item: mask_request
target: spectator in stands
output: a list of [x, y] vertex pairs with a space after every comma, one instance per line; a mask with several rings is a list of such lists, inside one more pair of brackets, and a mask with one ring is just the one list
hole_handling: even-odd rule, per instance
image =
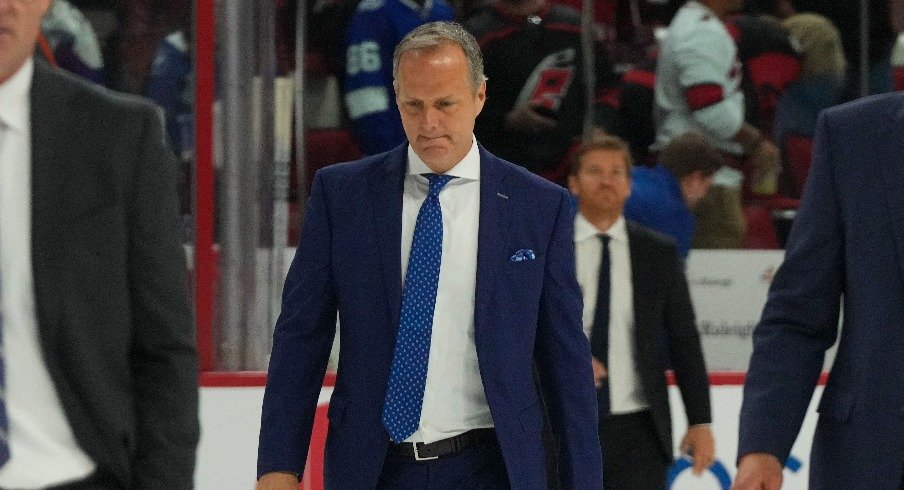
[[[603, 31], [604, 44], [618, 73], [623, 73], [648, 59], [657, 46], [654, 33], [657, 28], [667, 27], [682, 2], [681, 0], [599, 0], [595, 2], [594, 19]], [[583, 7], [583, 0], [554, 0], [553, 2], [571, 7], [580, 12]]]
[[[708, 138], [717, 149], [729, 155], [747, 170], [746, 184], [749, 189], [758, 189], [766, 182], [775, 182], [779, 167], [778, 148], [754, 126], [744, 121], [745, 106], [741, 85], [742, 68], [737, 58], [737, 47], [719, 17], [742, 7], [742, 0], [690, 0], [679, 9], [663, 42], [656, 74], [655, 94], [657, 133], [654, 150], [662, 150], [674, 137], [689, 131], [696, 131]], [[711, 195], [700, 203], [695, 211], [699, 224], [698, 233], [703, 230], [708, 238], [699, 242], [701, 246], [738, 247], [743, 243], [744, 229], [740, 203], [742, 185], [728, 168], [717, 173]]]
[[182, 158], [193, 153], [194, 147], [193, 107], [194, 95], [193, 70], [187, 30], [180, 29], [172, 32], [164, 38], [158, 47], [150, 72], [146, 92], [147, 96], [163, 108], [169, 142], [178, 157]]
[[286, 281], [282, 313], [277, 321], [263, 407], [258, 458], [259, 488], [297, 489], [311, 437], [315, 409], [339, 315], [341, 344], [335, 390], [331, 400], [324, 473], [326, 488], [542, 488], [548, 483], [541, 434], [545, 405], [558, 446], [564, 488], [599, 490], [603, 476], [589, 345], [581, 330], [580, 290], [575, 279], [573, 247], [573, 204], [567, 191], [479, 148], [473, 134], [474, 122], [484, 103], [487, 86], [478, 42], [457, 23], [433, 22], [416, 28], [397, 45], [393, 65], [397, 98], [409, 143], [382, 155], [326, 168], [316, 173], [297, 252]]
[[584, 331], [590, 339], [600, 418], [600, 436], [604, 457], [605, 489], [663, 489], [666, 485], [666, 471], [674, 455], [668, 391], [664, 371], [669, 366], [675, 371], [690, 426], [679, 447], [692, 456], [696, 475], [708, 468], [714, 461], [714, 438], [710, 428], [711, 412], [707, 373], [682, 262], [672, 240], [629, 220], [621, 212], [632, 189], [628, 145], [616, 137], [607, 136], [581, 144], [575, 155], [568, 186], [578, 200], [579, 212], [575, 219], [574, 241], [577, 276], [584, 297], [583, 316]]
[[[847, 101], [861, 96], [861, 60], [861, 1], [791, 0], [795, 12], [808, 12], [820, 14], [829, 19], [839, 31], [848, 67], [845, 86], [842, 92], [842, 100]], [[868, 94], [874, 94], [892, 91], [893, 85], [890, 58], [897, 31], [893, 23], [892, 6], [897, 0], [868, 0], [867, 16], [868, 28], [868, 64]]]
[[168, 142], [177, 157], [178, 167], [178, 187], [180, 195], [180, 209], [184, 216], [191, 213], [192, 194], [192, 177], [194, 149], [194, 70], [189, 49], [191, 29], [187, 27], [172, 32], [161, 41], [149, 74], [146, 95], [163, 109]]
[[678, 254], [685, 260], [692, 245], [696, 220], [691, 211], [708, 192], [712, 183], [714, 173], [724, 165], [724, 157], [700, 133], [688, 132], [673, 139], [658, 155], [659, 164], [654, 167], [634, 167], [631, 176], [632, 190], [623, 210], [626, 218], [664, 234], [676, 242]]
[[394, 48], [405, 35], [418, 26], [431, 21], [452, 20], [453, 12], [445, 0], [362, 0], [349, 24], [346, 38], [344, 96], [346, 107], [354, 133], [362, 150], [369, 155], [379, 154], [394, 148], [406, 140], [398, 108], [395, 102], [392, 72], [392, 58]]
[[[121, 22], [110, 41], [115, 44], [108, 72], [114, 88], [131, 93], [144, 93], [149, 73], [160, 43], [166, 36], [180, 26], [186, 23], [186, 19], [191, 17], [191, 0], [130, 0], [116, 4], [114, 17], [118, 17]], [[217, 16], [222, 20], [224, 16]]]
[[800, 78], [792, 83], [780, 101], [777, 109], [774, 133], [774, 140], [781, 146], [789, 134], [812, 137], [816, 127], [817, 117], [821, 111], [838, 103], [845, 78], [846, 62], [839, 32], [829, 19], [817, 14], [805, 13], [791, 16], [782, 22], [789, 31], [799, 46], [802, 57], [802, 69]]
[[782, 484], [783, 468], [811, 404], [828, 348], [838, 346], [827, 382], [818, 400], [818, 417], [810, 455], [809, 489], [904, 489], [904, 325], [904, 196], [899, 187], [904, 178], [904, 94], [894, 93], [866, 98], [823, 111], [817, 126], [812, 169], [783, 262], [771, 284], [767, 302], [752, 338], [753, 350], [746, 378], [739, 425], [738, 470], [734, 490], [778, 490]]
[[[766, 16], [732, 15], [726, 18], [725, 26], [737, 46], [738, 60], [742, 65], [741, 89], [744, 95], [745, 107], [744, 120], [766, 134], [771, 134], [777, 102], [790, 83], [798, 78], [800, 71], [800, 58], [788, 32], [776, 19]], [[655, 140], [656, 127], [653, 116], [656, 60], [652, 58], [634, 66], [622, 76], [620, 108], [627, 124], [626, 139], [631, 144], [632, 152], [638, 162], [650, 163], [646, 152]]]
[[92, 26], [81, 11], [74, 7], [67, 0], [53, 0], [49, 12], [42, 18], [42, 32], [46, 38], [52, 50], [57, 65], [88, 80], [102, 85], [106, 83], [106, 76], [103, 57], [97, 37]]
[[285, 10], [288, 15], [277, 19], [283, 25], [282, 29], [291, 34], [287, 38], [291, 48], [289, 55], [294, 61], [295, 36], [297, 32], [296, 21], [298, 7], [305, 9], [305, 26], [307, 30], [305, 40], [306, 64], [311, 56], [317, 58], [317, 63], [322, 65], [321, 70], [342, 80], [346, 62], [346, 36], [349, 24], [357, 9], [360, 0], [332, 0], [312, 1], [286, 0]]
[[[491, 152], [536, 173], [550, 174], [567, 164], [564, 159], [569, 148], [582, 134], [585, 115], [588, 109], [586, 102], [586, 77], [581, 39], [580, 14], [571, 8], [538, 0], [497, 0], [467, 21], [466, 26], [474, 34], [481, 46], [487, 75], [493, 83], [489, 85], [486, 105], [477, 120], [475, 131], [477, 138]], [[595, 91], [601, 98], [595, 106], [595, 125], [601, 132], [621, 133], [620, 115], [617, 110], [617, 81], [603, 49], [597, 49], [594, 69]], [[564, 178], [568, 172], [565, 168], [560, 175]]]
[[746, 163], [758, 171], [754, 175], [760, 177], [765, 173], [776, 168], [778, 155], [775, 145], [752, 125], [744, 121], [744, 96], [740, 89], [741, 67], [737, 57], [737, 47], [719, 17], [737, 8], [741, 0], [691, 0], [682, 7], [670, 26], [669, 33], [664, 41], [656, 75], [655, 101], [658, 125], [656, 148], [661, 149], [673, 138], [688, 131], [696, 131], [704, 135], [722, 152], [746, 159]]
[[726, 27], [734, 39], [738, 50], [738, 57], [743, 69], [741, 84], [745, 102], [745, 120], [766, 135], [771, 135], [774, 127], [775, 112], [780, 98], [786, 91], [791, 83], [799, 78], [801, 70], [801, 61], [797, 46], [789, 32], [776, 18], [768, 16], [736, 15], [726, 19]]
[[52, 0], [2, 2], [3, 39], [0, 43], [0, 173], [0, 328], [3, 346], [0, 361], [0, 488], [191, 488], [199, 433], [197, 354], [187, 288], [173, 158], [166, 146], [159, 110], [144, 100], [109, 92], [33, 57], [42, 17]]

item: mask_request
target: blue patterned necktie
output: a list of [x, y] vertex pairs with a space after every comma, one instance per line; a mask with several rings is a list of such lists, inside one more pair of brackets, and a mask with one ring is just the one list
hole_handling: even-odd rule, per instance
[[441, 260], [443, 231], [439, 193], [454, 176], [426, 174], [429, 184], [428, 194], [420, 209], [417, 217], [407, 269], [394, 354], [382, 417], [382, 421], [393, 441], [399, 443], [411, 436], [419, 426], [425, 388], [433, 322]]

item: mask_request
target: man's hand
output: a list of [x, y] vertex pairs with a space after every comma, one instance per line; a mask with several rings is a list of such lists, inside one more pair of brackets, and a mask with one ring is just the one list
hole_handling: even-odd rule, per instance
[[537, 134], [554, 129], [557, 125], [557, 121], [549, 117], [542, 115], [535, 109], [539, 106], [532, 104], [525, 104], [516, 107], [505, 116], [504, 123], [505, 128], [510, 131]]
[[698, 476], [712, 465], [715, 460], [714, 443], [714, 437], [709, 423], [690, 426], [680, 445], [681, 451], [689, 454], [693, 460], [693, 474]]
[[599, 361], [596, 357], [592, 357], [592, 362], [594, 378], [595, 387], [600, 388], [604, 379], [608, 376], [608, 372], [604, 364]]
[[296, 475], [290, 473], [276, 472], [270, 472], [261, 476], [257, 482], [256, 490], [297, 490], [299, 485], [299, 481]]
[[731, 490], [780, 490], [783, 478], [782, 469], [782, 465], [777, 458], [773, 455], [765, 453], [751, 453], [743, 456], [740, 460], [738, 467], [738, 473]]

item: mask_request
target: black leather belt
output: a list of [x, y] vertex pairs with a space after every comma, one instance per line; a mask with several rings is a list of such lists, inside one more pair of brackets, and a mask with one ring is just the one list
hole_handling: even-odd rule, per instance
[[496, 436], [493, 428], [475, 429], [450, 438], [444, 439], [427, 444], [421, 443], [411, 443], [389, 444], [389, 455], [396, 458], [420, 461], [432, 460], [457, 453], [463, 450], [477, 445], [496, 441]]

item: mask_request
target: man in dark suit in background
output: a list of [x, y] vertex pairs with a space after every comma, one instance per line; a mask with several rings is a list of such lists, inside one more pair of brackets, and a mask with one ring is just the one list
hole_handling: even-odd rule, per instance
[[337, 378], [328, 413], [330, 422], [325, 451], [325, 483], [328, 488], [546, 488], [542, 427], [541, 394], [534, 386], [533, 367], [535, 362], [557, 440], [562, 477], [567, 488], [599, 490], [603, 483], [589, 345], [580, 328], [580, 292], [575, 279], [573, 247], [573, 206], [567, 191], [483, 150], [473, 136], [474, 121], [485, 101], [486, 83], [477, 41], [458, 24], [437, 22], [414, 29], [396, 48], [394, 66], [396, 96], [408, 142], [384, 154], [321, 169], [314, 178], [298, 249], [287, 277], [282, 312], [277, 322], [263, 408], [258, 460], [259, 488], [297, 488], [308, 450], [315, 410], [339, 314], [341, 332]]
[[672, 240], [623, 218], [622, 211], [631, 189], [631, 158], [628, 144], [615, 137], [608, 136], [584, 143], [575, 153], [568, 187], [578, 199], [579, 211], [575, 219], [574, 243], [577, 265], [577, 277], [584, 296], [583, 324], [585, 333], [590, 337], [600, 416], [600, 439], [603, 445], [605, 489], [661, 489], [665, 487], [667, 469], [673, 458], [671, 415], [664, 369], [673, 367], [683, 399], [690, 427], [681, 444], [681, 450], [691, 454], [694, 460], [694, 472], [699, 474], [714, 462], [714, 441], [710, 426], [711, 414], [708, 379], [681, 259]]
[[184, 252], [181, 245], [173, 160], [165, 146], [160, 112], [149, 104], [127, 96], [117, 95], [63, 73], [32, 57], [41, 19], [51, 0], [17, 0], [0, 2], [0, 271], [2, 351], [0, 361], [0, 482], [1, 488], [191, 488], [199, 429], [197, 409], [197, 358], [186, 284]]
[[[789, 239], [786, 256], [771, 285], [762, 317], [753, 335], [753, 348], [740, 417], [737, 489], [780, 489], [783, 467], [802, 424], [824, 363], [825, 351], [838, 341], [838, 351], [818, 407], [819, 414], [810, 457], [809, 488], [814, 489], [848, 489], [853, 488], [904, 489], [904, 236], [904, 195], [899, 186], [904, 180], [904, 95], [897, 93], [866, 98], [822, 112], [817, 126], [812, 167]], [[839, 313], [843, 298], [843, 323], [839, 337]]]

